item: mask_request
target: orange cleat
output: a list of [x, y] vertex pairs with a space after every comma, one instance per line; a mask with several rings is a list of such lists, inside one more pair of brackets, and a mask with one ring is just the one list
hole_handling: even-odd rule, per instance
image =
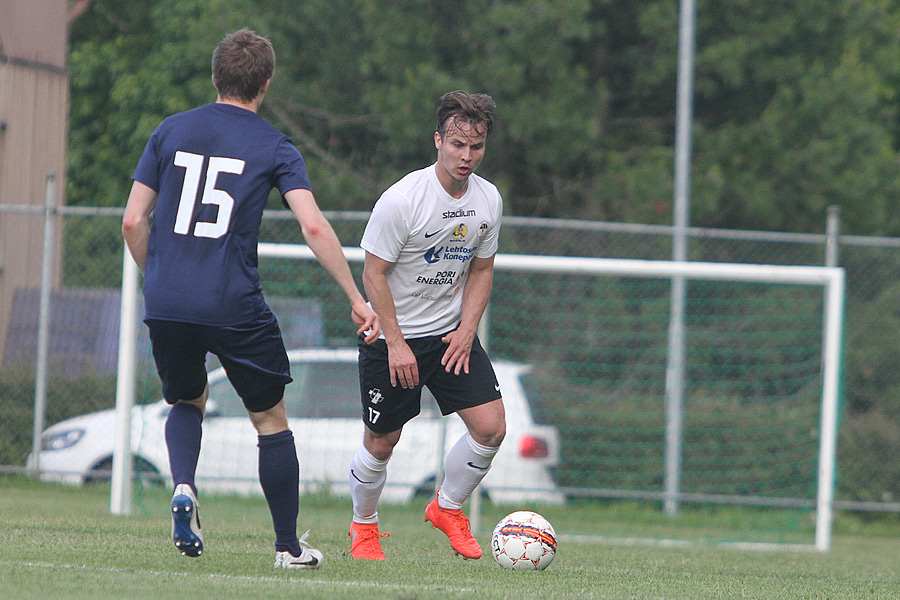
[[468, 518], [459, 510], [446, 509], [439, 506], [438, 499], [436, 496], [428, 505], [425, 511], [426, 521], [430, 521], [434, 527], [446, 534], [454, 551], [465, 559], [479, 559], [482, 555], [482, 551], [479, 545], [472, 535]]
[[356, 559], [379, 560], [386, 560], [380, 544], [379, 538], [385, 538], [391, 536], [387, 532], [383, 534], [379, 532], [377, 523], [367, 524], [352, 522], [349, 533], [352, 542], [350, 547], [346, 552]]

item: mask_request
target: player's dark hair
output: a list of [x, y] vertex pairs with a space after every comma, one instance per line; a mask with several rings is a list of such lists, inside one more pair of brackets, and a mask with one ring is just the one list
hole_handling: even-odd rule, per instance
[[273, 76], [275, 64], [275, 54], [270, 41], [251, 30], [244, 28], [226, 36], [216, 47], [212, 56], [212, 73], [215, 85], [221, 97], [249, 102], [255, 98], [266, 81]]
[[494, 123], [494, 112], [496, 105], [494, 101], [489, 95], [481, 93], [477, 94], [471, 94], [460, 90], [445, 93], [438, 101], [436, 105], [437, 121], [436, 131], [443, 138], [447, 130], [448, 122], [452, 119], [461, 119], [477, 129], [485, 128], [485, 133], [490, 133]]

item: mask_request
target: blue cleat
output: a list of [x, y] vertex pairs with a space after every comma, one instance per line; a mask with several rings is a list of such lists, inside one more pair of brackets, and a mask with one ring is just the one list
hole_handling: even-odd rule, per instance
[[203, 537], [200, 524], [199, 513], [199, 504], [191, 487], [186, 484], [180, 484], [176, 486], [171, 505], [172, 515], [172, 538], [175, 545], [182, 555], [193, 557], [201, 556], [203, 549]]

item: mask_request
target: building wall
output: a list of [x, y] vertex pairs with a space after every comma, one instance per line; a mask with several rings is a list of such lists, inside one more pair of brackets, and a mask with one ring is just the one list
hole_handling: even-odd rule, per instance
[[[48, 175], [54, 174], [56, 192], [52, 200], [56, 206], [63, 204], [68, 103], [68, 77], [66, 69], [67, 26], [66, 19], [67, 3], [61, 0], [3, 0], [0, 4], [0, 206], [0, 257], [0, 339], [6, 338], [15, 289], [40, 285], [43, 236], [43, 215], [9, 211], [7, 205], [27, 205], [41, 208], [46, 202]], [[59, 265], [59, 249], [55, 248], [54, 265]]]

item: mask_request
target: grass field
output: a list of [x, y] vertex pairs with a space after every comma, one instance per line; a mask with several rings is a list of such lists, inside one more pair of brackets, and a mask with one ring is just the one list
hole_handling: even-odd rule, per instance
[[[117, 517], [109, 514], [109, 487], [71, 488], [39, 483], [20, 477], [0, 477], [0, 599], [126, 598], [132, 600], [168, 597], [221, 600], [257, 598], [352, 599], [368, 598], [410, 600], [469, 598], [502, 599], [561, 598], [624, 599], [900, 599], [900, 525], [895, 517], [883, 517], [868, 523], [844, 514], [836, 522], [833, 550], [827, 554], [786, 550], [766, 552], [698, 545], [682, 546], [617, 544], [582, 535], [561, 535], [558, 556], [544, 572], [505, 571], [488, 556], [468, 562], [453, 555], [444, 536], [423, 523], [422, 506], [384, 506], [380, 512], [382, 527], [393, 535], [383, 541], [387, 562], [358, 562], [342, 554], [348, 543], [349, 502], [318, 497], [301, 499], [301, 532], [311, 528], [310, 541], [325, 553], [325, 563], [319, 571], [275, 571], [271, 527], [265, 503], [262, 499], [218, 498], [200, 501], [207, 550], [198, 560], [180, 556], [169, 541], [168, 494], [162, 490], [140, 493], [133, 517]], [[580, 504], [542, 511], [560, 529], [600, 534], [610, 517], [603, 507]], [[508, 511], [486, 505], [484, 521], [492, 524]], [[489, 534], [479, 532], [478, 539], [487, 551]]]

